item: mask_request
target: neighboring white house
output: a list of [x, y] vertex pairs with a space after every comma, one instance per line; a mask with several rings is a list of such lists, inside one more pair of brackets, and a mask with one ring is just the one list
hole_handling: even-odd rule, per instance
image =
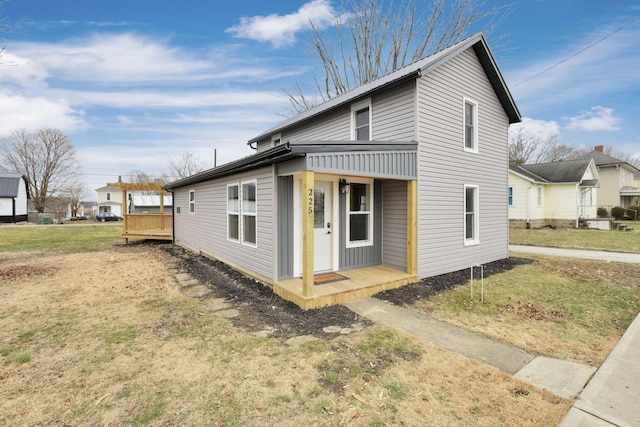
[[594, 161], [590, 158], [581, 160], [561, 161], [541, 164], [521, 165], [510, 163], [509, 172], [508, 202], [510, 227], [538, 227], [546, 225], [578, 227], [580, 219], [592, 219], [597, 217], [598, 197], [598, 188], [600, 184], [600, 178]]
[[[174, 243], [225, 262], [272, 286], [275, 293], [307, 309], [342, 302], [429, 277], [508, 258], [508, 216], [505, 192], [508, 182], [508, 131], [510, 123], [521, 122], [520, 114], [483, 35], [479, 33], [439, 52], [336, 97], [287, 120], [248, 141], [256, 154], [166, 185], [174, 194]], [[351, 279], [316, 286], [316, 276], [340, 273]]]
[[28, 206], [29, 194], [27, 181], [25, 176], [15, 173], [8, 173], [0, 172], [0, 223], [13, 223], [27, 221], [28, 213]]
[[112, 213], [120, 216], [123, 214], [122, 191], [116, 187], [110, 186], [104, 186], [95, 190], [97, 194], [97, 198], [98, 214], [107, 213]]
[[[160, 213], [160, 194], [137, 194], [134, 192], [129, 194], [130, 213]], [[172, 195], [164, 195], [163, 199], [164, 207], [165, 207], [164, 211], [167, 212], [171, 211], [172, 201]]]

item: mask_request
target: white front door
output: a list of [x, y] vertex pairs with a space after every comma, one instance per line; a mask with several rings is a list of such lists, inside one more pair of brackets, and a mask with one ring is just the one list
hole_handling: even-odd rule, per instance
[[317, 272], [332, 270], [332, 244], [333, 240], [332, 199], [332, 183], [324, 181], [316, 181], [314, 188], [314, 270]]

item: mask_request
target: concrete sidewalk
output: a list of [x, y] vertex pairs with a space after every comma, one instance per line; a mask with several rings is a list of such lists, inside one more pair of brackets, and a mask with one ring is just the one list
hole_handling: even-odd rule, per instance
[[562, 427], [591, 426], [595, 427], [614, 426], [640, 426], [640, 315], [638, 315], [605, 361], [593, 377], [560, 425]]
[[598, 260], [628, 263], [640, 263], [640, 254], [590, 250], [570, 249], [547, 247], [513, 245], [509, 245], [510, 252], [537, 254], [551, 256], [577, 258], [591, 260]]
[[566, 399], [573, 399], [581, 392], [596, 368], [578, 363], [543, 357], [537, 357], [525, 351], [485, 336], [432, 318], [417, 312], [390, 304], [375, 298], [365, 298], [344, 304], [356, 313], [375, 322], [391, 326], [428, 341], [439, 347], [455, 352], [495, 367], [539, 388], [548, 390]]

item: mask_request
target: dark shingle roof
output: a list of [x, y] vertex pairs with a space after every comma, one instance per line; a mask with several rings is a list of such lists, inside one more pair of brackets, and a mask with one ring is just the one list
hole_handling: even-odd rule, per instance
[[626, 162], [598, 151], [595, 150], [581, 157], [581, 159], [585, 159], [592, 158], [597, 166], [606, 166], [623, 165], [627, 165], [631, 167], [637, 171], [638, 169], [632, 165]]
[[521, 170], [525, 170], [534, 176], [541, 177], [544, 181], [552, 183], [566, 183], [581, 182], [588, 166], [591, 160], [590, 158], [583, 158], [585, 159], [572, 160], [538, 164], [520, 165]]

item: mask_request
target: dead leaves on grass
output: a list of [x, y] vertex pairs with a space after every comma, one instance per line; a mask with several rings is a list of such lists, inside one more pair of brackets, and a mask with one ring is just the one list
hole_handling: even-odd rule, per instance
[[47, 267], [27, 265], [17, 265], [15, 266], [11, 266], [0, 270], [0, 281], [15, 281], [24, 279], [28, 279], [40, 276], [44, 276], [52, 274], [57, 270], [53, 267]]
[[508, 304], [505, 306], [506, 310], [518, 316], [537, 321], [552, 320], [563, 319], [566, 315], [562, 310], [539, 307], [531, 303], [522, 303], [518, 302], [517, 304]]

